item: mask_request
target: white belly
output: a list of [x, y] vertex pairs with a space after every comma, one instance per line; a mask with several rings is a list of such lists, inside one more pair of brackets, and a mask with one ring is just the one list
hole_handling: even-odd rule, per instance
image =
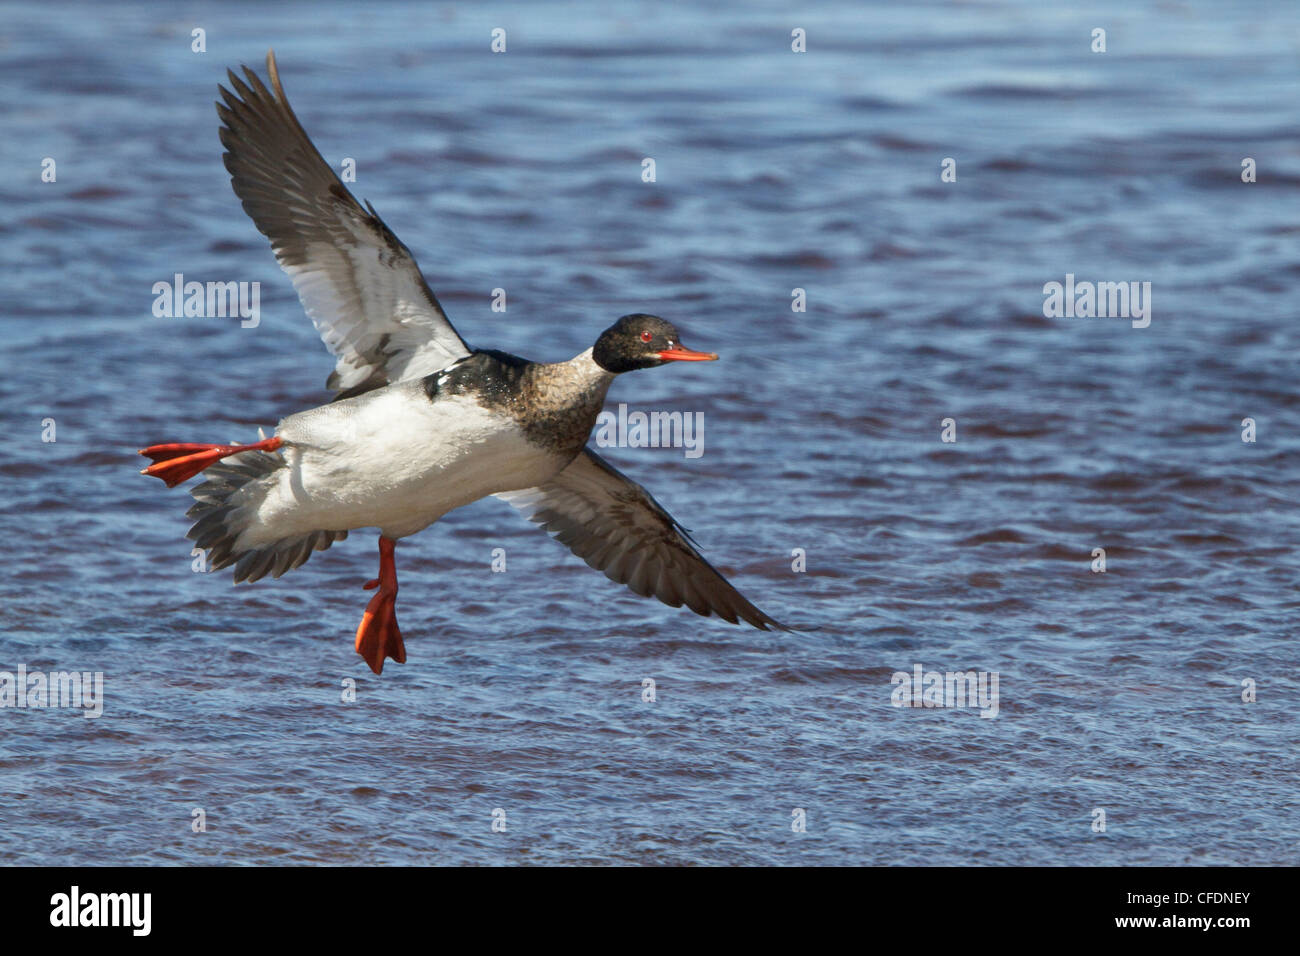
[[397, 538], [418, 532], [449, 511], [487, 495], [540, 485], [553, 478], [568, 462], [528, 442], [511, 418], [487, 411], [469, 397], [443, 397], [430, 403], [418, 381], [401, 383], [355, 398], [284, 418], [276, 432], [286, 443], [281, 450], [290, 466], [278, 472], [257, 509], [257, 519], [241, 536], [239, 545], [248, 547], [311, 530], [345, 530], [377, 526], [386, 537]]

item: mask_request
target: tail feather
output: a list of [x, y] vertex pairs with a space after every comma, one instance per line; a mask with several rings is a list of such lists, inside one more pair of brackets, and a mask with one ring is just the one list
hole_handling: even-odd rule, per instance
[[347, 530], [315, 530], [287, 537], [253, 548], [240, 548], [237, 543], [241, 534], [256, 519], [257, 505], [280, 477], [274, 473], [287, 466], [281, 455], [258, 451], [242, 453], [228, 461], [208, 467], [204, 474], [207, 480], [190, 491], [195, 500], [186, 516], [196, 519], [188, 534], [198, 548], [208, 551], [208, 561], [214, 570], [234, 565], [234, 581], [255, 581], [267, 575], [278, 577], [306, 562], [313, 552], [327, 549], [333, 542], [347, 538]]

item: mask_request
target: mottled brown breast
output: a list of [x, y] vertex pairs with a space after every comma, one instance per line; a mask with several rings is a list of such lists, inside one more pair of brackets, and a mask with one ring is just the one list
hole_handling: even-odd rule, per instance
[[590, 350], [564, 363], [535, 363], [507, 353], [493, 350], [480, 350], [447, 368], [424, 378], [425, 392], [433, 402], [441, 395], [470, 395], [482, 406], [512, 417], [530, 442], [564, 457], [576, 455], [586, 443], [614, 375], [602, 369], [590, 358]]

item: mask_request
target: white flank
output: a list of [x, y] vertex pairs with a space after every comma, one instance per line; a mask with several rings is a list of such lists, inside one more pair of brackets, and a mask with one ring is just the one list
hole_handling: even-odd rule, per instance
[[568, 462], [528, 442], [511, 417], [483, 408], [472, 397], [440, 395], [431, 403], [420, 381], [408, 381], [284, 418], [275, 433], [286, 442], [281, 451], [290, 467], [273, 472], [272, 481], [251, 483], [235, 495], [229, 503], [251, 508], [255, 516], [236, 541], [240, 550], [265, 546], [280, 539], [319, 529], [347, 530], [374, 526], [391, 539], [415, 534], [451, 510], [490, 494], [534, 486], [548, 481]]

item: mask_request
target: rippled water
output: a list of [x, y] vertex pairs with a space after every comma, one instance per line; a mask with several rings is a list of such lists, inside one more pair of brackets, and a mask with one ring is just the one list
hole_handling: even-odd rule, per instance
[[[2, 669], [103, 671], [105, 714], [91, 721], [70, 710], [0, 710], [0, 816], [8, 862], [673, 863], [1298, 863], [1297, 752], [1297, 321], [1300, 148], [1296, 137], [1298, 17], [1293, 4], [1105, 3], [1083, 13], [1043, 3], [753, 6], [747, 12], [532, 3], [525, 7], [236, 5], [161, 13], [140, 6], [70, 5], [43, 19], [0, 8], [3, 315]], [[610, 404], [705, 413], [705, 453], [615, 447], [607, 455], [652, 490], [756, 604], [809, 630], [775, 636], [670, 609], [618, 589], [494, 500], [472, 505], [398, 547], [408, 662], [373, 678], [351, 646], [376, 561], [373, 534], [361, 531], [283, 579], [244, 586], [191, 570], [184, 492], [141, 477], [135, 449], [156, 440], [245, 441], [286, 414], [321, 402], [331, 361], [227, 183], [211, 104], [226, 66], [259, 63], [272, 45], [299, 116], [330, 161], [357, 160], [357, 185], [410, 247], [468, 341], [553, 361], [582, 351], [615, 316], [640, 309], [666, 315], [724, 361], [621, 378]], [[173, 277], [261, 282], [262, 321], [153, 318], [151, 285]], [[891, 706], [891, 674], [924, 669], [998, 672], [1000, 713]], [[1044, 282], [1150, 280], [1153, 320], [1043, 318]], [[507, 29], [507, 53], [489, 52], [492, 27]], [[1107, 53], [1089, 52], [1093, 27], [1107, 29]], [[1258, 183], [1241, 183], [1242, 158], [1257, 160]], [[57, 160], [57, 183], [40, 182], [42, 158]], [[808, 53], [790, 52], [793, 28], [806, 29]], [[190, 52], [193, 27], [206, 29], [207, 53]], [[957, 160], [957, 182], [939, 181], [943, 158]], [[641, 182], [642, 158], [655, 158], [657, 182]], [[496, 287], [508, 290], [508, 312], [490, 310]], [[806, 289], [807, 313], [790, 311], [794, 288]], [[940, 441], [942, 419], [955, 419], [957, 442]]]

